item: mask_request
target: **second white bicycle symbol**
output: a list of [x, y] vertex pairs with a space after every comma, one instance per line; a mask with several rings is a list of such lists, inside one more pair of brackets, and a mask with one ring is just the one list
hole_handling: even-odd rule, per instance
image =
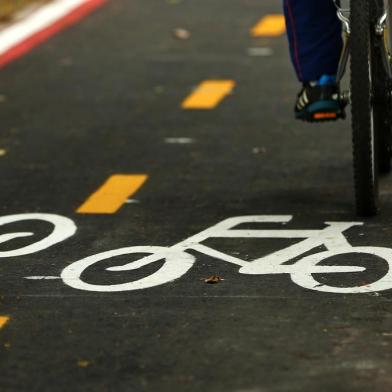
[[[145, 289], [169, 283], [184, 276], [196, 262], [196, 257], [188, 251], [194, 251], [238, 266], [241, 274], [263, 275], [270, 274], [289, 274], [292, 281], [303, 288], [322, 292], [339, 293], [367, 293], [392, 289], [392, 249], [383, 247], [353, 246], [348, 242], [343, 233], [354, 226], [361, 226], [362, 222], [325, 222], [326, 228], [318, 230], [295, 230], [287, 229], [283, 226], [292, 220], [292, 216], [265, 215], [267, 216], [250, 216], [230, 218], [187, 239], [170, 247], [150, 246], [134, 246], [116, 249], [93, 255], [70, 264], [61, 272], [61, 278], [65, 284], [75, 289], [102, 292], [116, 292]], [[46, 237], [32, 244], [17, 249], [0, 251], [0, 258], [7, 258], [39, 252], [63, 241], [75, 234], [76, 226], [71, 219], [53, 214], [34, 213], [4, 216], [0, 218], [0, 227], [15, 222], [38, 220], [54, 225], [53, 231]], [[247, 261], [206, 246], [203, 242], [213, 238], [303, 239], [297, 243], [252, 261]], [[360, 254], [374, 256], [383, 259], [389, 267], [382, 277], [368, 284], [345, 287], [336, 287], [318, 281], [316, 276], [332, 274], [353, 275], [366, 271], [366, 267], [353, 265], [352, 260], [346, 265], [326, 265], [326, 261], [334, 257], [352, 255], [355, 261]], [[86, 271], [96, 264], [118, 256], [129, 255], [139, 256], [141, 254], [145, 256], [124, 265], [105, 268], [109, 271], [127, 271], [139, 269], [157, 262], [163, 264], [156, 272], [135, 281], [118, 284], [93, 284], [85, 281]], [[262, 229], [240, 229], [239, 226], [245, 224], [271, 224], [281, 224], [283, 228], [270, 230]], [[0, 244], [18, 238], [32, 236], [31, 232], [16, 232], [0, 235]], [[322, 245], [326, 250], [311, 255]]]

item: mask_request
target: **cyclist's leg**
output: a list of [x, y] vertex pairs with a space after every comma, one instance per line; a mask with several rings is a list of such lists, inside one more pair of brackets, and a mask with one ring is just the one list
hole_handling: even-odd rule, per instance
[[291, 56], [299, 80], [304, 83], [319, 80], [322, 75], [335, 75], [337, 71], [340, 55], [342, 48], [341, 23], [338, 19], [336, 13], [336, 9], [332, 0], [284, 0], [284, 6]]
[[303, 83], [303, 87], [298, 95], [295, 110], [296, 117], [303, 120], [312, 121], [318, 121], [334, 119], [345, 116], [342, 105], [337, 97], [339, 92], [335, 76], [337, 72], [342, 46], [342, 28], [336, 14], [336, 9], [332, 0], [284, 0], [284, 5], [291, 56], [299, 80]]

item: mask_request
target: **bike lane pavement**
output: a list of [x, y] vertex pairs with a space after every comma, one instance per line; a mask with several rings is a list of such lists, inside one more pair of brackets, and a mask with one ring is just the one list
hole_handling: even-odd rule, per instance
[[[274, 1], [223, 4], [219, 1], [181, 2], [177, 4], [114, 1], [81, 24], [55, 38], [1, 72], [0, 86], [7, 99], [0, 107], [2, 120], [1, 144], [9, 151], [2, 159], [1, 216], [24, 213], [46, 213], [62, 215], [76, 223], [77, 233], [52, 247], [33, 254], [1, 258], [0, 271], [2, 277], [0, 315], [8, 319], [1, 325], [3, 389], [8, 390], [189, 390], [245, 391], [366, 390], [387, 391], [390, 384], [390, 354], [391, 324], [389, 291], [361, 294], [325, 293], [295, 285], [288, 274], [240, 275], [239, 266], [192, 251], [197, 260], [188, 272], [173, 282], [136, 291], [98, 292], [73, 289], [57, 279], [64, 268], [76, 261], [108, 250], [134, 246], [170, 247], [226, 219], [241, 216], [293, 216], [291, 223], [248, 223], [240, 229], [291, 230], [322, 230], [327, 222], [362, 222], [353, 215], [349, 123], [314, 127], [292, 122], [291, 108], [297, 87], [290, 67], [284, 38], [251, 38], [248, 31], [262, 15], [280, 12]], [[79, 206], [113, 174], [148, 175], [148, 181], [115, 214], [78, 214]], [[206, 244], [238, 259], [254, 260], [299, 242], [291, 238], [211, 238]], [[386, 182], [382, 215], [343, 233], [352, 246], [391, 247], [389, 188]], [[104, 269], [128, 263], [140, 257], [122, 256], [97, 263], [83, 274], [83, 280], [98, 285], [115, 285], [151, 276], [162, 265], [161, 261], [133, 271], [108, 271]], [[367, 266], [370, 272], [319, 275], [320, 284], [363, 285], [379, 278], [388, 271], [385, 261], [358, 254], [335, 258], [329, 264]], [[235, 80], [235, 88], [212, 110], [185, 110], [180, 104], [202, 80]], [[50, 235], [51, 226], [44, 222], [26, 221], [0, 226], [0, 234], [35, 231], [35, 238], [18, 238], [1, 245], [2, 252], [19, 248]], [[182, 22], [192, 32], [189, 41], [175, 40], [170, 32]], [[249, 47], [272, 48], [274, 55], [266, 58], [248, 56]], [[206, 284], [203, 279], [216, 275], [224, 279], [216, 284]], [[189, 138], [189, 144], [167, 143], [167, 139]], [[33, 276], [53, 279], [24, 279]]]

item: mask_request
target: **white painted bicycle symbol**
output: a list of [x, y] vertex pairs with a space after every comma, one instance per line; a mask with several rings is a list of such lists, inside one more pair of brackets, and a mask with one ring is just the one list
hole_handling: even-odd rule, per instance
[[[145, 289], [169, 283], [184, 276], [196, 262], [196, 257], [188, 251], [194, 251], [239, 266], [239, 272], [243, 274], [261, 275], [272, 274], [289, 274], [292, 281], [303, 288], [322, 292], [339, 293], [367, 293], [392, 289], [392, 249], [383, 247], [353, 246], [348, 242], [343, 233], [352, 227], [362, 225], [362, 222], [325, 222], [326, 228], [318, 230], [295, 230], [282, 228], [270, 230], [260, 229], [239, 229], [238, 226], [244, 224], [261, 224], [272, 223], [285, 225], [292, 220], [292, 216], [274, 216], [250, 216], [230, 218], [187, 239], [170, 247], [150, 246], [134, 246], [111, 250], [90, 256], [72, 263], [62, 271], [61, 278], [65, 284], [75, 289], [102, 292], [115, 292]], [[314, 275], [323, 274], [338, 274], [357, 273], [367, 271], [363, 266], [341, 265], [326, 265], [322, 263], [330, 258], [349, 254], [355, 255], [364, 254], [375, 256], [384, 260], [388, 264], [388, 269], [384, 276], [372, 283], [348, 287], [336, 287], [319, 282]], [[206, 246], [203, 242], [212, 238], [248, 238], [303, 239], [300, 242], [252, 261], [247, 261]], [[54, 227], [52, 233], [45, 238], [34, 243], [14, 250], [0, 251], [0, 257], [11, 257], [35, 253], [65, 240], [75, 233], [76, 227], [71, 219], [53, 214], [20, 214], [0, 217], [0, 226], [18, 221], [39, 220], [51, 223]], [[86, 282], [83, 278], [85, 271], [100, 262], [120, 255], [135, 255], [144, 254], [148, 255], [123, 265], [105, 268], [109, 271], [124, 271], [135, 270], [159, 261], [163, 264], [158, 270], [150, 275], [135, 281], [125, 283], [100, 285]], [[31, 236], [31, 232], [0, 234], [0, 244], [16, 238]], [[327, 250], [321, 252], [308, 254], [323, 245]], [[291, 264], [286, 264], [295, 259]]]
[[[321, 230], [255, 230], [235, 229], [235, 227], [245, 223], [277, 223], [286, 224], [291, 221], [292, 216], [247, 216], [228, 219], [171, 247], [145, 246], [134, 246], [105, 252], [82, 259], [73, 263], [64, 269], [61, 275], [64, 283], [76, 289], [94, 291], [111, 292], [144, 289], [164, 284], [180, 278], [195, 264], [196, 257], [187, 252], [191, 250], [240, 266], [239, 272], [243, 274], [265, 275], [270, 274], [289, 274], [294, 283], [304, 288], [323, 292], [342, 293], [360, 293], [386, 290], [392, 288], [392, 250], [388, 248], [376, 247], [354, 247], [350, 245], [342, 233], [354, 226], [363, 224], [358, 222], [326, 222], [327, 227]], [[351, 287], [335, 287], [321, 284], [314, 278], [313, 274], [344, 273], [355, 273], [365, 271], [364, 267], [348, 266], [338, 266], [320, 265], [321, 262], [335, 256], [360, 253], [377, 256], [385, 260], [389, 267], [385, 276], [373, 283], [361, 286]], [[124, 265], [106, 268], [110, 271], [123, 271], [134, 270], [164, 259], [164, 263], [160, 269], [149, 276], [133, 282], [111, 285], [96, 285], [85, 282], [81, 277], [85, 270], [99, 262], [116, 256], [145, 253], [150, 255]], [[250, 262], [227, 254], [202, 244], [202, 242], [211, 238], [269, 238], [306, 239], [291, 246]], [[326, 246], [327, 250], [304, 257], [293, 264], [287, 266], [285, 263], [322, 245]]]

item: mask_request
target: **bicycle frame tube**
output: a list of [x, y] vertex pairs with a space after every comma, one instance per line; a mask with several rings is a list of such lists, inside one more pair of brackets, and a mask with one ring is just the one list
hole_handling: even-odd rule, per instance
[[387, 33], [387, 47], [389, 54], [389, 61], [390, 59], [390, 55], [392, 52], [392, 0], [388, 0], [386, 1], [387, 13], [386, 25]]
[[[385, 70], [390, 80], [392, 80], [392, 68], [391, 64], [392, 42], [392, 0], [384, 0], [385, 12], [381, 15], [379, 15], [374, 27], [376, 35], [380, 40], [374, 43], [380, 46]], [[343, 35], [344, 43], [337, 73], [337, 82], [341, 81], [345, 73], [348, 61], [350, 50], [350, 41], [351, 37], [350, 24], [350, 10], [347, 0], [333, 0], [337, 10], [337, 15], [343, 26]], [[373, 2], [378, 0], [369, 0]]]
[[392, 4], [392, 0], [384, 0], [384, 13], [378, 16], [375, 27], [375, 32], [376, 40], [375, 45], [379, 45], [381, 50], [382, 58], [385, 70], [388, 76], [389, 80], [392, 80], [391, 54], [392, 48], [391, 16]]
[[339, 63], [337, 74], [337, 82], [339, 83], [342, 79], [345, 73], [348, 61], [350, 50], [350, 28], [349, 11], [349, 7], [345, 3], [343, 6], [343, 1], [337, 0], [333, 0], [334, 3], [337, 10], [337, 16], [342, 23], [343, 31], [343, 41], [344, 39], [343, 47]]
[[343, 24], [343, 28], [344, 32], [349, 34], [350, 32], [350, 25], [349, 14], [350, 10], [348, 4], [343, 0], [333, 0], [334, 3], [337, 10], [337, 15], [339, 19]]

